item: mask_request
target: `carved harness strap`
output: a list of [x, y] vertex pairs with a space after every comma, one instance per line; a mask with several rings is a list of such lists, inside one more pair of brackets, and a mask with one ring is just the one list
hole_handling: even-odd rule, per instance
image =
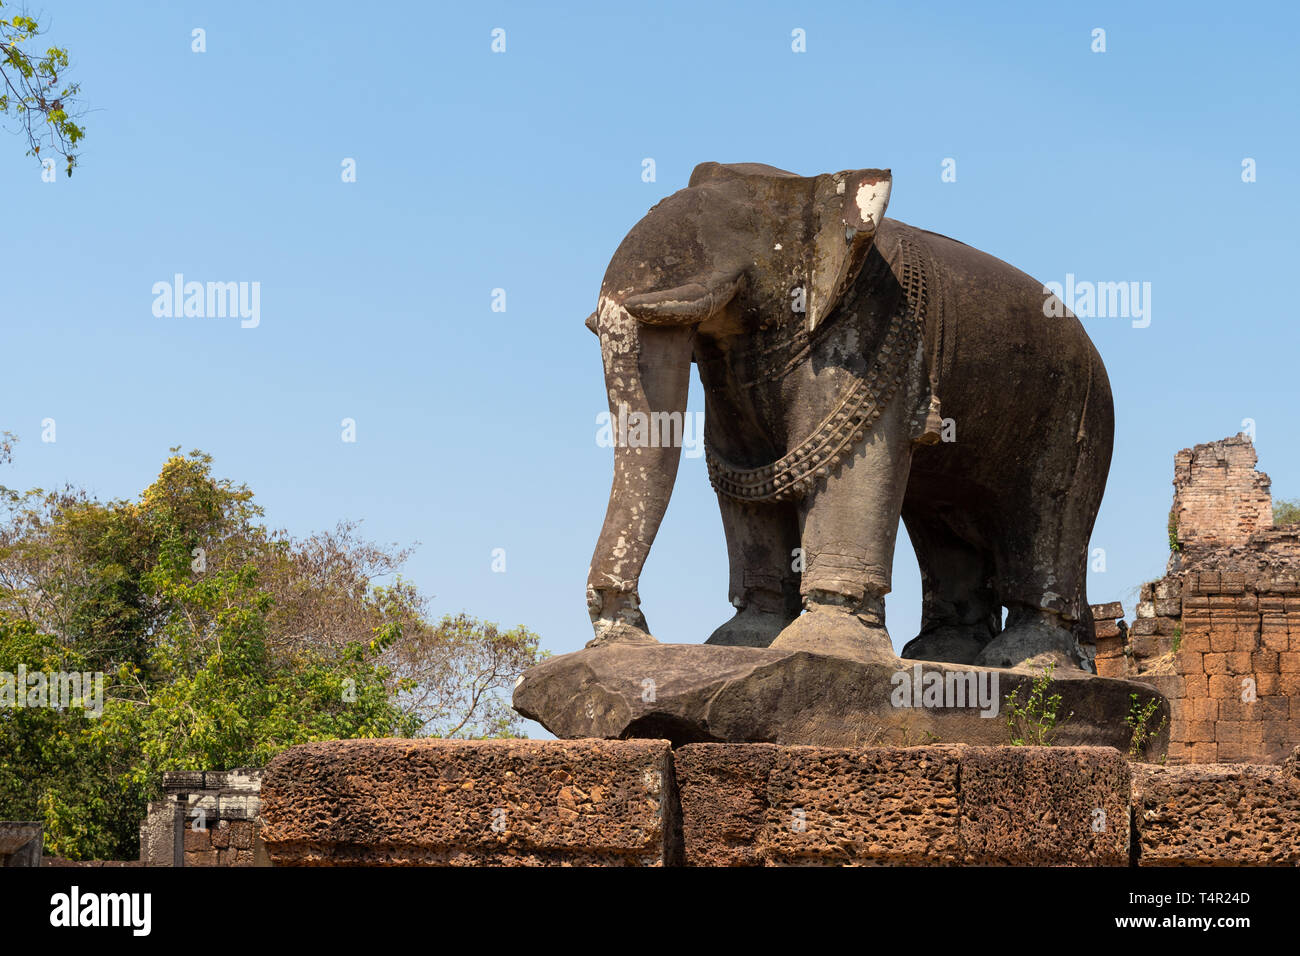
[[[853, 384], [830, 414], [801, 442], [774, 463], [749, 469], [735, 467], [714, 453], [706, 431], [706, 462], [711, 483], [717, 491], [735, 499], [752, 502], [786, 501], [803, 496], [817, 481], [829, 475], [862, 442], [901, 383], [923, 333], [927, 307], [928, 287], [927, 262], [914, 243], [904, 237], [899, 243], [899, 266], [897, 277], [904, 291], [873, 363], [866, 376]], [[938, 414], [937, 399], [932, 398], [926, 425], [925, 441]]]

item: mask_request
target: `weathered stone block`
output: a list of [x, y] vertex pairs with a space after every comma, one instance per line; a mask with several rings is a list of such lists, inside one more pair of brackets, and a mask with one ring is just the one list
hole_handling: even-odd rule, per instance
[[1242, 572], [1225, 571], [1221, 573], [1221, 588], [1224, 593], [1233, 594], [1241, 594], [1245, 591], [1246, 575]]
[[1229, 765], [1161, 767], [1152, 765], [1133, 765], [1133, 806], [1140, 866], [1295, 864], [1300, 863], [1300, 780], [1279, 766]]
[[174, 832], [175, 824], [175, 805], [173, 800], [169, 798], [148, 803], [147, 816], [140, 826], [140, 862], [148, 866], [174, 866], [175, 840]]
[[1217, 744], [1211, 741], [1195, 740], [1189, 744], [1187, 760], [1192, 763], [1205, 764], [1215, 763], [1218, 759]]
[[1243, 739], [1243, 722], [1235, 720], [1218, 720], [1215, 726], [1216, 742], [1222, 752], [1224, 744], [1234, 744], [1241, 746]]
[[662, 740], [580, 741], [385, 739], [312, 743], [287, 749], [268, 765], [262, 788], [263, 840], [275, 864], [484, 865], [608, 864], [617, 865], [663, 865], [681, 856], [669, 743]]
[[1116, 750], [1108, 748], [1009, 747], [1001, 748], [971, 748], [961, 757], [961, 852], [964, 863], [979, 865], [1125, 865], [1129, 856], [1129, 762]]
[[231, 844], [231, 833], [227, 821], [221, 820], [216, 823], [210, 830], [211, 838], [211, 844], [214, 848], [221, 849], [228, 848]]
[[1257, 601], [1257, 607], [1262, 614], [1272, 615], [1285, 613], [1285, 600], [1283, 596], [1278, 594], [1259, 594]]
[[230, 842], [232, 846], [241, 849], [251, 849], [254, 841], [254, 824], [250, 821], [235, 821], [230, 825], [231, 837]]
[[1258, 708], [1258, 700], [1248, 702], [1243, 700], [1239, 697], [1229, 698], [1218, 701], [1218, 719], [1222, 721], [1231, 721], [1246, 722], [1257, 720], [1259, 715]]
[[1099, 644], [1104, 639], [1112, 638], [1116, 639], [1121, 638], [1122, 634], [1118, 621], [1108, 620], [1097, 620], [1094, 625], [1094, 638]]
[[1242, 675], [1249, 674], [1253, 669], [1250, 651], [1242, 650], [1228, 652], [1224, 655], [1229, 673], [1236, 675]]
[[1149, 677], [1143, 677], [1144, 681], [1149, 683], [1164, 695], [1171, 703], [1170, 720], [1176, 719], [1172, 708], [1174, 700], [1180, 700], [1186, 696], [1185, 685], [1185, 678], [1179, 675], [1154, 675]]
[[1219, 702], [1209, 698], [1201, 698], [1190, 703], [1188, 712], [1184, 714], [1186, 719], [1197, 721], [1216, 721], [1219, 717]]
[[1181, 633], [1181, 622], [1175, 617], [1171, 617], [1161, 616], [1156, 618], [1156, 634], [1166, 639], [1162, 642], [1167, 650], [1170, 643], [1169, 639]]
[[1257, 719], [1264, 722], [1284, 722], [1289, 718], [1290, 703], [1288, 698], [1276, 696], [1260, 696], [1256, 703], [1258, 708]]
[[[1203, 669], [1200, 664], [1199, 655], [1197, 655], [1196, 666], [1187, 668], [1179, 667], [1179, 674], [1183, 677], [1186, 697], [1191, 698], [1196, 698], [1208, 696], [1208, 676], [1204, 674]], [[1178, 658], [1184, 659], [1181, 653]]]
[[1289, 650], [1289, 631], [1285, 621], [1275, 619], [1271, 620], [1267, 617], [1262, 621], [1260, 640], [1264, 648], [1281, 652]]
[[958, 861], [958, 760], [965, 747], [940, 745], [911, 748], [848, 748], [787, 747], [759, 744], [691, 744], [674, 751], [682, 814], [685, 855], [687, 865], [820, 865], [873, 864], [950, 865]]
[[0, 821], [0, 867], [42, 867], [43, 849], [43, 824], [38, 822], [16, 821]]
[[1098, 676], [1112, 678], [1123, 678], [1127, 676], [1129, 669], [1129, 662], [1127, 657], [1121, 654], [1116, 656], [1097, 657], [1094, 662]]
[[1102, 604], [1091, 605], [1094, 620], [1098, 622], [1112, 622], [1125, 617], [1125, 612], [1121, 602], [1116, 601]]
[[1156, 620], [1154, 616], [1148, 617], [1140, 617], [1135, 620], [1129, 631], [1132, 640], [1139, 636], [1150, 636], [1156, 634]]
[[1116, 635], [1109, 637], [1097, 636], [1095, 639], [1096, 657], [1112, 658], [1122, 656], [1124, 648], [1124, 636], [1117, 631]]
[[164, 776], [164, 789], [169, 792], [179, 792], [196, 791], [204, 789], [204, 771], [169, 771]]
[[1236, 649], [1236, 630], [1228, 627], [1217, 627], [1211, 630], [1209, 637], [1211, 653], [1221, 654]]
[[1063, 748], [947, 746], [853, 749], [742, 744], [690, 744], [675, 750], [686, 861], [690, 865], [963, 864], [983, 865], [1126, 864], [1129, 851], [1129, 764], [1114, 748]]

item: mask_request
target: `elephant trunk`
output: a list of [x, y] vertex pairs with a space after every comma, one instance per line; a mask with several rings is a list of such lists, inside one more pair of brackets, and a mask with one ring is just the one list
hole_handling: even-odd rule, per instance
[[588, 604], [599, 640], [609, 628], [621, 624], [647, 631], [637, 592], [639, 577], [671, 496], [679, 462], [689, 381], [694, 323], [646, 324], [609, 298], [602, 298], [597, 317], [615, 450], [614, 475], [607, 510], [588, 574]]

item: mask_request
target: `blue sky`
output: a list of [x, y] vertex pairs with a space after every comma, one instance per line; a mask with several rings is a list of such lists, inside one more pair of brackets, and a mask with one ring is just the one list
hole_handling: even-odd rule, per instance
[[[1211, 3], [763, 3], [563, 4], [42, 2], [49, 40], [70, 48], [88, 107], [86, 148], [75, 176], [47, 185], [17, 135], [0, 136], [6, 219], [0, 254], [0, 425], [23, 440], [0, 481], [14, 488], [75, 482], [104, 497], [134, 496], [153, 479], [172, 444], [212, 452], [218, 473], [250, 484], [273, 524], [301, 534], [354, 517], [375, 540], [422, 544], [405, 571], [446, 611], [534, 628], [554, 652], [575, 651], [591, 636], [582, 593], [612, 474], [611, 450], [596, 445], [596, 414], [605, 408], [597, 340], [582, 326], [616, 243], [653, 203], [684, 185], [695, 163], [758, 161], [809, 174], [861, 167], [893, 168], [892, 217], [978, 246], [1041, 279], [1151, 282], [1150, 326], [1115, 317], [1084, 320], [1109, 370], [1117, 417], [1114, 463], [1092, 545], [1106, 549], [1106, 572], [1090, 574], [1089, 599], [1133, 601], [1135, 586], [1163, 573], [1174, 452], [1256, 423], [1258, 453], [1279, 497], [1300, 497], [1294, 286], [1298, 176], [1296, 7], [1264, 2], [1230, 13]], [[702, 458], [687, 459], [641, 586], [646, 614], [661, 641], [701, 642], [727, 615], [725, 543]], [[180, 273], [193, 280], [260, 282], [260, 326], [245, 330], [236, 319], [155, 318], [152, 285]], [[897, 647], [916, 634], [920, 582], [903, 534], [888, 618]], [[341, 419], [356, 419], [357, 442], [341, 441]], [[343, 159], [356, 159], [357, 183], [341, 182]], [[206, 30], [206, 53], [191, 52], [192, 29]], [[490, 51], [492, 29], [506, 30], [506, 52]], [[55, 418], [57, 441], [41, 442], [43, 418]], [[1256, 160], [1257, 182], [1242, 182], [1242, 159]], [[506, 573], [492, 572], [492, 549], [505, 548]], [[791, 52], [793, 29], [806, 31], [807, 52]], [[490, 310], [494, 288], [506, 289], [506, 312]], [[655, 159], [657, 181], [642, 182], [642, 159]], [[1106, 53], [1092, 53], [1094, 28], [1106, 30]], [[946, 158], [956, 160], [956, 182], [940, 180]]]

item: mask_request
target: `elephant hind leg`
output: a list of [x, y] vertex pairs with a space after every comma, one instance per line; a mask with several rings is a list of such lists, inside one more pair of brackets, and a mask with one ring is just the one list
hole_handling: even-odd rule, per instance
[[729, 599], [737, 609], [734, 616], [715, 630], [706, 643], [716, 645], [767, 647], [800, 613], [799, 574], [795, 569], [800, 537], [797, 509], [790, 503], [750, 504], [719, 494], [719, 504], [728, 548], [730, 571]]
[[902, 516], [916, 555], [921, 575], [923, 596], [921, 632], [904, 646], [900, 656], [906, 659], [971, 664], [983, 649], [1001, 630], [1001, 607], [993, 584], [994, 562], [990, 553], [959, 536], [943, 518], [934, 514], [934, 507], [925, 504], [912, 506], [909, 502], [904, 508]]
[[1003, 524], [1008, 532], [998, 540], [996, 587], [1002, 604], [1008, 609], [1005, 630], [981, 652], [976, 664], [999, 667], [1016, 666], [1032, 659], [1036, 663], [1054, 660], [1061, 666], [1080, 668], [1084, 661], [1080, 640], [1085, 639], [1091, 616], [1086, 601], [1087, 547], [1096, 505], [1082, 496], [1053, 497], [1029, 494], [1023, 497], [1031, 503], [1023, 512], [1036, 517], [1032, 524], [1009, 514]]

